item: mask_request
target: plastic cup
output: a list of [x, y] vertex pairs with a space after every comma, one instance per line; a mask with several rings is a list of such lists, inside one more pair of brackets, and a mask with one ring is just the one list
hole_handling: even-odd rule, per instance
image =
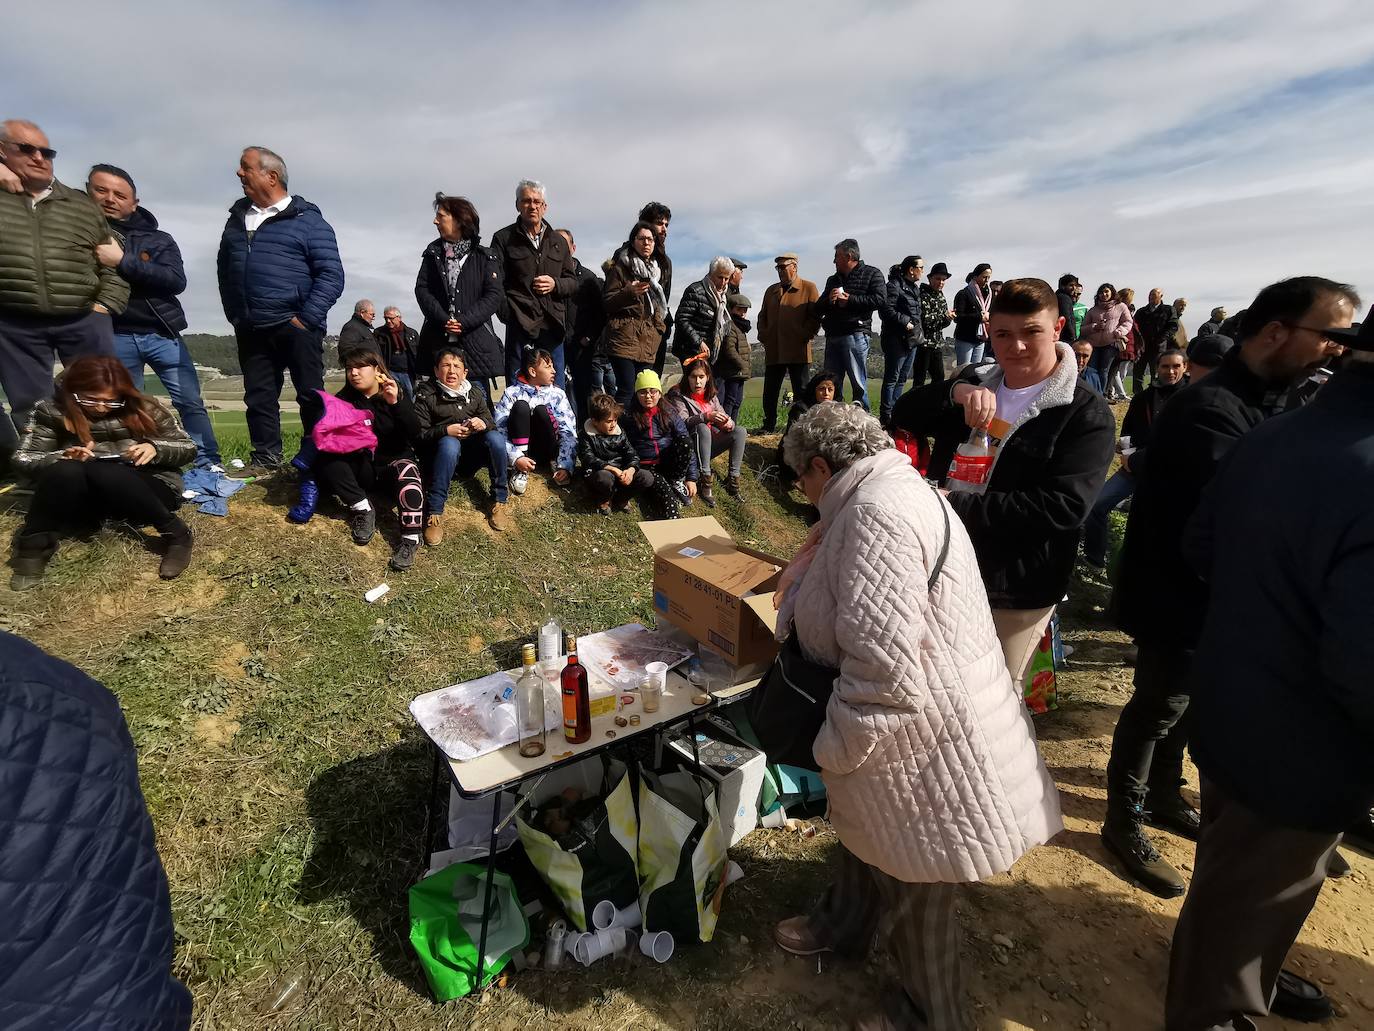
[[786, 820], [788, 819], [787, 814], [784, 808], [780, 807], [767, 814], [760, 819], [760, 826], [769, 829], [779, 829], [785, 826]]
[[665, 963], [672, 956], [675, 945], [672, 935], [666, 931], [647, 932], [640, 938], [639, 947], [642, 954], [660, 963]]
[[649, 678], [653, 681], [660, 693], [666, 688], [666, 677], [668, 669], [666, 663], [660, 662], [651, 662], [645, 665], [645, 672]]
[[663, 689], [661, 685], [656, 683], [652, 676], [646, 676], [641, 683], [640, 694], [643, 707], [645, 713], [652, 713], [658, 711], [660, 707]]
[[610, 928], [580, 935], [574, 947], [574, 957], [586, 967], [607, 956], [612, 955], [625, 947], [627, 940], [627, 932], [625, 928]]
[[593, 908], [592, 919], [593, 927], [598, 930], [604, 930], [616, 928], [636, 928], [642, 923], [641, 912], [637, 901], [622, 909], [617, 909], [610, 900], [602, 900]]

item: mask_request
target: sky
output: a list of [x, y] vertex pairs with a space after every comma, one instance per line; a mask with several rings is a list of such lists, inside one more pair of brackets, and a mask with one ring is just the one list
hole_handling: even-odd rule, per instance
[[1242, 308], [1266, 282], [1311, 273], [1350, 282], [1374, 300], [1374, 22], [1361, 0], [1062, 3], [713, 3], [672, 4], [615, 2], [492, 4], [319, 2], [129, 2], [115, 6], [73, 0], [54, 13], [33, 5], [7, 14], [1, 117], [26, 117], [42, 125], [56, 150], [58, 179], [80, 186], [91, 163], [112, 162], [133, 174], [143, 203], [177, 239], [186, 257], [191, 332], [227, 333], [215, 279], [215, 253], [228, 206], [242, 194], [234, 172], [244, 145], [266, 145], [287, 159], [291, 192], [318, 204], [338, 234], [348, 284], [328, 323], [335, 334], [361, 296], [398, 307], [419, 327], [413, 288], [437, 190], [469, 196], [480, 212], [484, 239], [514, 219], [514, 184], [523, 177], [547, 184], [550, 222], [574, 231], [580, 261], [597, 268], [626, 237], [641, 204], [656, 199], [672, 207], [673, 302], [717, 253], [747, 260], [743, 290], [758, 303], [779, 252], [798, 252], [802, 277], [823, 283], [838, 239], [857, 237], [865, 260], [885, 271], [909, 253], [948, 263], [956, 286], [978, 261], [990, 262], [995, 277], [1078, 275], [1089, 292], [1103, 281], [1190, 300], [1183, 324], [1193, 332], [1214, 305]]

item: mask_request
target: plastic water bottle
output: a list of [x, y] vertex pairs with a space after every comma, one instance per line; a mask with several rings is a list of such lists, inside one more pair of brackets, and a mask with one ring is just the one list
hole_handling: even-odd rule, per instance
[[946, 489], [953, 493], [964, 493], [981, 494], [985, 492], [995, 457], [985, 428], [975, 428], [971, 433], [968, 441], [958, 446], [946, 480]]
[[561, 684], [563, 631], [559, 623], [555, 619], [551, 619], [540, 628], [538, 636], [538, 656], [540, 672], [550, 689], [558, 696], [561, 692]]

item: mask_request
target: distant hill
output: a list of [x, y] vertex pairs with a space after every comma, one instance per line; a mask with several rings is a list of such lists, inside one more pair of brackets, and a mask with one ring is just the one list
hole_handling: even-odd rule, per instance
[[[236, 340], [233, 336], [189, 333], [183, 336], [195, 364], [218, 369], [227, 376], [239, 376], [243, 374], [239, 363]], [[326, 336], [323, 349], [326, 370], [337, 368], [337, 336]]]

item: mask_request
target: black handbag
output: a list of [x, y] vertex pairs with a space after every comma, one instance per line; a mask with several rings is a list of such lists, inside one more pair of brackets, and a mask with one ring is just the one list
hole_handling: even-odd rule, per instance
[[[746, 705], [747, 716], [762, 749], [770, 762], [808, 769], [819, 769], [813, 754], [814, 743], [825, 721], [827, 708], [839, 670], [809, 660], [802, 651], [793, 625], [772, 664], [749, 696]], [[928, 578], [927, 589], [932, 589], [943, 568], [949, 549], [951, 532], [948, 505], [942, 498], [941, 507], [944, 518], [944, 535], [941, 550]]]

